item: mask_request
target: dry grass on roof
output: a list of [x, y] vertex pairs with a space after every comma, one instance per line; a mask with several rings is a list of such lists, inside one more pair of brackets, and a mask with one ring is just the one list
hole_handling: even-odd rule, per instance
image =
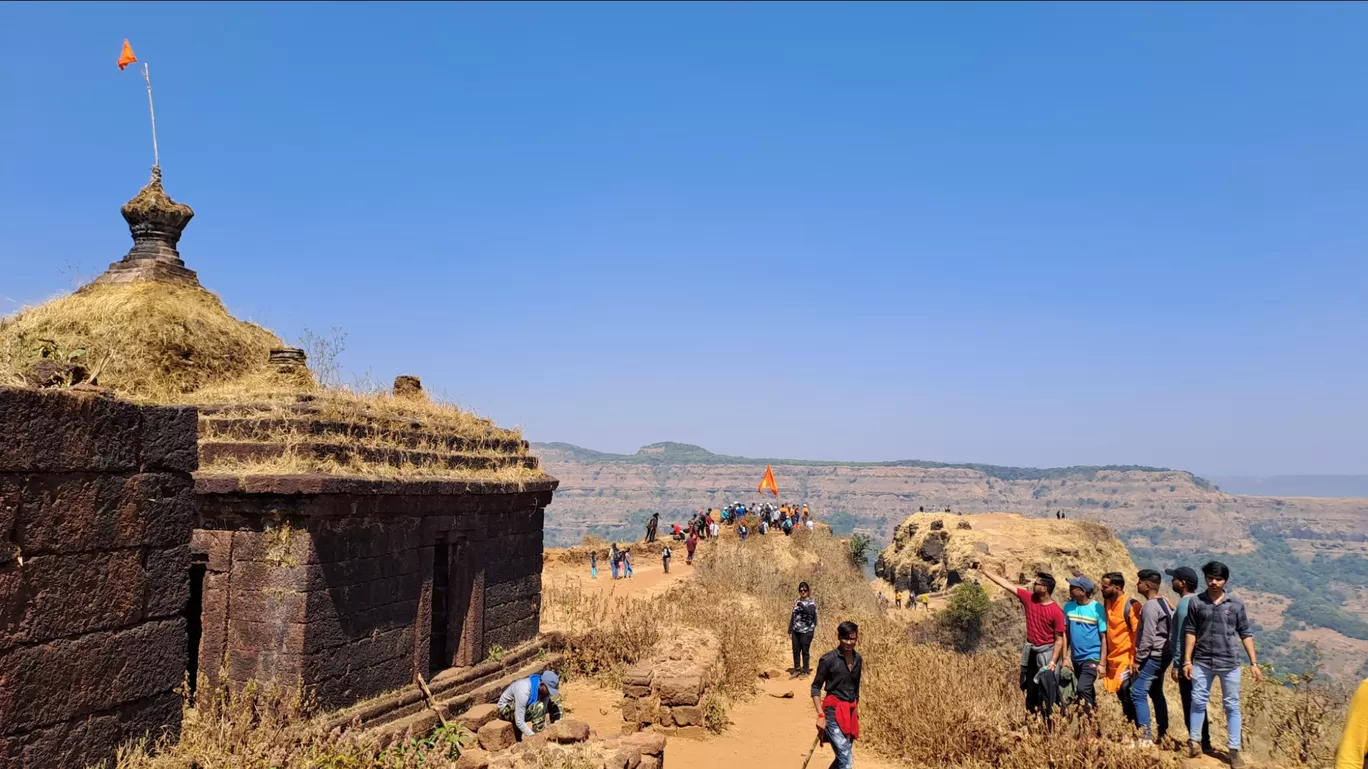
[[[126, 399], [147, 403], [217, 407], [224, 416], [271, 419], [296, 417], [349, 423], [377, 429], [369, 445], [420, 450], [438, 447], [440, 436], [521, 441], [520, 431], [500, 428], [495, 423], [452, 404], [421, 398], [396, 397], [377, 386], [363, 389], [320, 387], [309, 373], [281, 374], [268, 363], [270, 350], [287, 346], [274, 334], [261, 326], [234, 318], [216, 295], [202, 288], [149, 281], [116, 284], [89, 284], [78, 291], [0, 319], [0, 385], [19, 384], [40, 356], [78, 364], [97, 377], [97, 384]], [[461, 471], [438, 467], [368, 463], [356, 459], [344, 464], [288, 456], [238, 467], [213, 467], [212, 472], [257, 473], [319, 472], [328, 474], [389, 478], [450, 478], [460, 480], [526, 481], [545, 478], [540, 471], [523, 468]], [[432, 444], [389, 442], [386, 430], [424, 433], [433, 436]], [[290, 443], [289, 430], [282, 430], [279, 436], [265, 436], [271, 442]]]
[[43, 350], [52, 358], [77, 362], [91, 372], [98, 372], [99, 384], [126, 398], [172, 402], [211, 383], [230, 381], [264, 368], [271, 348], [284, 346], [274, 334], [255, 324], [232, 318], [217, 296], [201, 288], [153, 282], [136, 282], [120, 284], [94, 284], [0, 320], [0, 372], [7, 380], [17, 380]]

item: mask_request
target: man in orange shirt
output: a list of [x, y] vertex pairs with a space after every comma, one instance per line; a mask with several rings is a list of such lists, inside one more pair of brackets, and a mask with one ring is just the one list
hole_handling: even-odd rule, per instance
[[1107, 691], [1118, 695], [1126, 718], [1133, 724], [1138, 724], [1137, 716], [1131, 690], [1131, 673], [1135, 658], [1136, 629], [1139, 624], [1141, 603], [1125, 594], [1125, 577], [1117, 571], [1104, 574], [1101, 581], [1103, 601], [1107, 616], [1107, 653], [1104, 686]]

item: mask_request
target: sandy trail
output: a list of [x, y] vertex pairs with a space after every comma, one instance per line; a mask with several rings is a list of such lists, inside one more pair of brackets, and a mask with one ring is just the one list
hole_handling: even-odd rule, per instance
[[[809, 692], [810, 678], [791, 680], [786, 675], [778, 680], [762, 681], [759, 695], [730, 709], [731, 727], [723, 734], [699, 740], [679, 737], [671, 739], [667, 754], [671, 765], [686, 767], [744, 767], [748, 769], [800, 769], [815, 736], [814, 714]], [[634, 565], [634, 578], [614, 581], [602, 567], [596, 580], [590, 579], [588, 566], [546, 564], [543, 581], [578, 579], [586, 590], [612, 591], [615, 595], [641, 597], [658, 594], [688, 578], [690, 569], [679, 556], [671, 561], [671, 574], [665, 574], [659, 559]], [[569, 680], [560, 689], [574, 717], [587, 721], [599, 734], [620, 733], [623, 724], [620, 709], [621, 691], [606, 689], [586, 680]], [[856, 743], [856, 764], [863, 769], [890, 769], [899, 765], [876, 757]], [[808, 769], [825, 769], [833, 761], [830, 746], [821, 746], [814, 754]], [[785, 659], [772, 659], [771, 666], [782, 670], [791, 663]], [[790, 691], [795, 696], [787, 699], [779, 698]]]

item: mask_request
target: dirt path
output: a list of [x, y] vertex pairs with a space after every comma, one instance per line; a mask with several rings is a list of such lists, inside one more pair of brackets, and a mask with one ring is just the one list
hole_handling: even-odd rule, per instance
[[662, 592], [672, 585], [686, 579], [692, 567], [685, 565], [684, 558], [672, 558], [670, 574], [665, 574], [660, 559], [653, 557], [649, 563], [633, 563], [633, 578], [613, 580], [606, 564], [600, 566], [597, 578], [591, 578], [589, 567], [557, 563], [544, 565], [543, 582], [579, 580], [585, 590], [605, 593], [612, 591], [615, 595], [643, 597]]
[[[723, 734], [701, 739], [673, 738], [667, 751], [671, 765], [689, 767], [743, 767], [747, 769], [800, 769], [815, 736], [813, 708], [808, 693], [809, 679], [792, 680], [785, 678], [760, 682], [763, 690], [755, 697], [732, 708], [730, 715], [733, 725]], [[672, 560], [670, 575], [665, 574], [659, 560], [634, 566], [634, 578], [614, 580], [601, 568], [597, 579], [590, 579], [588, 566], [547, 564], [542, 580], [579, 580], [586, 590], [612, 591], [615, 595], [641, 597], [656, 594], [688, 578], [690, 568], [679, 558]], [[570, 680], [562, 688], [562, 694], [575, 717], [585, 720], [601, 735], [622, 731], [621, 691], [605, 689], [587, 680]], [[891, 769], [898, 765], [878, 759], [856, 744], [856, 758], [861, 769]], [[831, 749], [823, 746], [814, 754], [808, 769], [825, 769], [832, 761]], [[787, 660], [771, 660], [774, 668], [787, 668]], [[784, 693], [793, 693], [793, 698], [781, 698]]]
[[[671, 738], [667, 753], [670, 764], [687, 767], [743, 767], [747, 769], [800, 769], [815, 736], [812, 704], [807, 695], [807, 680], [783, 680], [762, 682], [762, 694], [733, 708], [730, 715], [733, 724], [725, 733], [700, 740], [684, 738]], [[586, 721], [602, 735], [621, 731], [620, 692], [599, 687], [590, 682], [573, 680], [562, 686], [562, 693], [574, 716]], [[856, 743], [856, 764], [863, 769], [892, 769], [897, 765], [875, 757]], [[832, 761], [830, 747], [818, 747], [808, 769], [825, 769]], [[791, 699], [778, 698], [786, 692], [795, 694]]]

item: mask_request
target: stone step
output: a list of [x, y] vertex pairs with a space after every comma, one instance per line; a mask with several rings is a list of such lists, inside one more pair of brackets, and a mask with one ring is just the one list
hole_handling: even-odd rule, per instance
[[[486, 661], [474, 666], [444, 670], [427, 683], [437, 701], [458, 696], [490, 682], [498, 680], [510, 673], [535, 664], [547, 665], [559, 656], [551, 654], [544, 660], [537, 659], [548, 646], [548, 638], [539, 638], [508, 651], [500, 662]], [[342, 727], [357, 722], [364, 728], [374, 726], [413, 714], [427, 707], [424, 696], [417, 685], [413, 684], [398, 690], [356, 704], [332, 714], [328, 719], [329, 728]]]
[[202, 416], [199, 422], [200, 437], [226, 441], [258, 442], [278, 440], [280, 435], [320, 437], [343, 437], [349, 440], [382, 440], [413, 449], [431, 450], [434, 446], [443, 450], [460, 452], [481, 451], [494, 451], [506, 454], [522, 454], [529, 450], [527, 441], [493, 437], [476, 438], [441, 434], [396, 426], [367, 425], [344, 421], [276, 417], [224, 416]]
[[346, 462], [355, 459], [371, 464], [399, 466], [407, 464], [429, 467], [434, 466], [453, 469], [489, 470], [511, 467], [538, 468], [538, 459], [533, 456], [495, 456], [465, 453], [444, 453], [397, 449], [377, 448], [344, 443], [309, 442], [288, 444], [278, 443], [201, 440], [199, 444], [199, 461], [201, 467], [225, 461], [253, 462], [273, 460], [291, 453], [316, 459]]
[[[555, 654], [544, 660], [534, 660], [518, 669], [505, 671], [503, 675], [487, 676], [455, 687], [445, 695], [434, 694], [434, 699], [448, 722], [460, 722], [473, 732], [479, 725], [464, 724], [462, 716], [476, 706], [495, 703], [504, 690], [515, 681], [560, 663], [561, 655]], [[425, 699], [421, 699], [414, 707], [407, 707], [402, 714], [398, 711], [386, 713], [382, 718], [369, 722], [362, 722], [361, 728], [377, 738], [382, 745], [388, 745], [412, 735], [426, 734], [441, 724], [437, 712], [429, 707]]]

